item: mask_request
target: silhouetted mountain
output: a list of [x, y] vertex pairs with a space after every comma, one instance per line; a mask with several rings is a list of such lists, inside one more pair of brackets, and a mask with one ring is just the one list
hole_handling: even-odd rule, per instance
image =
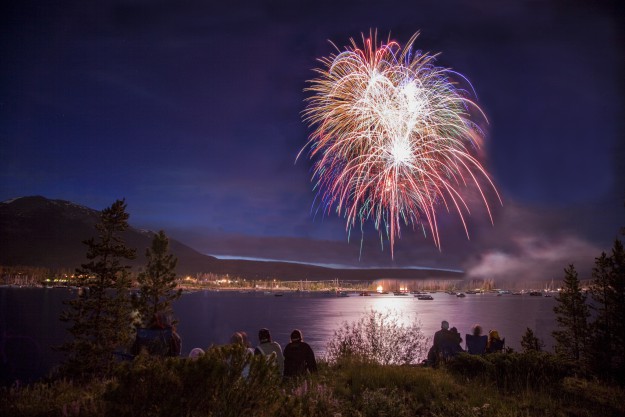
[[[96, 235], [95, 225], [99, 220], [101, 212], [63, 200], [52, 200], [39, 196], [18, 198], [0, 203], [0, 265], [11, 266], [34, 266], [55, 269], [65, 268], [71, 270], [86, 262], [86, 246], [81, 242]], [[335, 269], [297, 263], [238, 260], [221, 260], [201, 253], [175, 240], [170, 239], [170, 250], [178, 259], [177, 273], [181, 275], [193, 275], [197, 273], [229, 274], [250, 279], [276, 278], [281, 279], [363, 279], [390, 278], [417, 279], [424, 278], [461, 278], [461, 274], [452, 272], [412, 269]], [[145, 265], [145, 251], [150, 246], [154, 233], [150, 231], [146, 231], [130, 228], [123, 236], [128, 247], [137, 248], [137, 259], [131, 263], [136, 269]]]

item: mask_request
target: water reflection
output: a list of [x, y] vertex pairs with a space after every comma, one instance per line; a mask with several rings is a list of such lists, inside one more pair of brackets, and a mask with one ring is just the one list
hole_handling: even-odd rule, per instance
[[306, 294], [286, 293], [282, 298], [260, 293], [246, 294], [203, 293], [187, 295], [175, 308], [180, 320], [180, 331], [186, 342], [183, 349], [188, 351], [194, 347], [204, 347], [212, 343], [226, 343], [229, 335], [236, 330], [247, 331], [253, 344], [257, 342], [256, 333], [261, 327], [268, 327], [272, 332], [273, 338], [283, 345], [287, 343], [290, 332], [295, 328], [302, 330], [304, 337], [318, 353], [323, 353], [327, 343], [342, 323], [355, 321], [372, 309], [382, 312], [391, 311], [397, 312], [400, 322], [407, 325], [419, 320], [425, 335], [430, 337], [440, 328], [441, 320], [446, 320], [464, 336], [477, 323], [481, 324], [485, 331], [496, 328], [506, 340], [507, 345], [520, 350], [520, 339], [526, 328], [530, 327], [546, 342], [547, 348], [551, 348], [552, 342], [550, 334], [555, 327], [555, 318], [553, 312], [553, 298], [488, 294], [475, 294], [460, 298], [444, 293], [431, 294], [434, 300], [419, 300], [412, 296], [376, 295], [364, 297], [352, 292], [349, 297], [323, 296], [319, 294]]
[[[472, 294], [461, 298], [441, 292], [432, 294], [433, 300], [419, 300], [411, 295], [403, 296], [373, 294], [367, 297], [352, 292], [348, 298], [312, 293], [286, 293], [281, 298], [261, 292], [241, 293], [234, 291], [213, 292], [203, 291], [184, 295], [175, 305], [175, 316], [179, 321], [178, 330], [182, 338], [182, 352], [186, 355], [195, 347], [205, 348], [213, 344], [226, 344], [234, 331], [246, 331], [252, 344], [258, 343], [257, 333], [260, 328], [269, 327], [275, 340], [283, 346], [289, 341], [290, 332], [296, 328], [302, 331], [305, 339], [320, 357], [324, 353], [326, 344], [344, 321], [353, 322], [372, 309], [382, 312], [396, 311], [402, 323], [408, 325], [419, 319], [425, 336], [431, 337], [440, 327], [441, 320], [445, 320], [458, 329], [463, 338], [475, 323], [481, 324], [484, 330], [497, 329], [506, 340], [506, 345], [520, 350], [520, 340], [527, 326], [532, 328], [539, 338], [544, 340], [547, 349], [552, 350], [553, 341], [550, 335], [556, 326], [553, 308], [556, 299], [523, 295]], [[42, 363], [46, 371], [59, 362], [60, 354], [51, 350], [50, 345], [60, 345], [68, 336], [58, 315], [64, 308], [62, 300], [74, 297], [65, 289], [0, 289], [0, 334], [27, 338], [40, 348]]]

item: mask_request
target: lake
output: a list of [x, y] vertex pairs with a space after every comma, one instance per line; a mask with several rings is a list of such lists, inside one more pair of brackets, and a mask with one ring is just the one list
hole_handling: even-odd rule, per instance
[[[339, 297], [311, 292], [286, 292], [279, 297], [261, 292], [215, 291], [199, 291], [183, 295], [174, 305], [175, 315], [179, 322], [177, 329], [182, 338], [182, 354], [187, 355], [192, 348], [227, 343], [233, 331], [246, 331], [253, 345], [257, 343], [257, 331], [263, 327], [269, 328], [273, 338], [283, 346], [288, 342], [291, 331], [297, 327], [319, 357], [323, 355], [327, 343], [343, 322], [356, 320], [371, 309], [382, 311], [395, 310], [405, 324], [418, 319], [426, 336], [431, 337], [440, 327], [441, 320], [446, 320], [464, 336], [476, 322], [481, 324], [484, 330], [497, 329], [502, 337], [506, 337], [506, 345], [519, 351], [521, 337], [528, 326], [545, 342], [547, 350], [552, 350], [553, 341], [551, 335], [556, 326], [553, 297], [487, 293], [483, 294], [468, 294], [462, 298], [440, 292], [432, 294], [433, 300], [419, 300], [412, 296], [376, 295], [364, 297], [352, 292], [349, 297]], [[61, 301], [76, 297], [76, 291], [63, 288], [18, 288], [2, 287], [0, 292], [0, 359], [5, 365], [11, 353], [2, 348], [8, 346], [8, 340], [19, 341], [23, 347], [11, 363], [20, 362], [16, 370], [22, 378], [28, 380], [44, 375], [63, 358], [61, 354], [52, 350], [49, 346], [59, 345], [69, 336], [58, 316], [65, 307]]]

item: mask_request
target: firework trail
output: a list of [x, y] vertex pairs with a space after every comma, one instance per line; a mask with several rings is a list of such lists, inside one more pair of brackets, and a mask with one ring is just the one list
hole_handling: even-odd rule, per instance
[[483, 167], [470, 151], [479, 148], [484, 136], [478, 125], [471, 120], [472, 113], [486, 120], [486, 116], [465, 90], [457, 87], [449, 75], [463, 76], [448, 69], [435, 66], [435, 55], [411, 50], [418, 33], [403, 48], [395, 41], [377, 44], [376, 34], [363, 38], [363, 48], [359, 47], [353, 39], [345, 50], [320, 59], [322, 67], [315, 70], [318, 76], [306, 90], [313, 93], [304, 112], [304, 120], [314, 129], [309, 141], [297, 157], [307, 148], [314, 163], [313, 179], [323, 210], [329, 213], [334, 206], [338, 215], [345, 216], [347, 233], [358, 223], [360, 227], [371, 218], [381, 237], [386, 233], [392, 253], [396, 237], [400, 237], [401, 224], [428, 228], [438, 249], [441, 245], [437, 223], [436, 209], [440, 206], [458, 213], [468, 238], [468, 231], [463, 213], [470, 210], [458, 190], [471, 184], [476, 186], [492, 220], [492, 216], [480, 180], [484, 180], [496, 192], [494, 185]]

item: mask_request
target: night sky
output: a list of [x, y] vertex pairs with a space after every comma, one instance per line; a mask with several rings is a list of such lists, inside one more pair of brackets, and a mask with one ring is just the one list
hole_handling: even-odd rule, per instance
[[[561, 277], [563, 268], [573, 262], [583, 274], [602, 250], [608, 250], [625, 221], [624, 69], [622, 16], [616, 6], [604, 1], [292, 1], [157, 1], [153, 0], [47, 1], [5, 1], [0, 12], [0, 201], [30, 194], [67, 200], [99, 210], [125, 197], [132, 226], [164, 232], [204, 253], [358, 266], [416, 266], [465, 270], [474, 277], [524, 279]], [[437, 63], [466, 75], [476, 89], [478, 102], [489, 118], [482, 160], [502, 196], [503, 207], [494, 200], [494, 227], [479, 202], [472, 203], [468, 239], [456, 214], [441, 212], [441, 251], [421, 232], [404, 227], [393, 256], [370, 225], [347, 238], [344, 220], [335, 214], [314, 217], [310, 160], [294, 159], [312, 131], [302, 120], [306, 81], [312, 79], [320, 57], [336, 52], [329, 39], [341, 48], [372, 29], [403, 44], [419, 30], [415, 47], [439, 55]]]

